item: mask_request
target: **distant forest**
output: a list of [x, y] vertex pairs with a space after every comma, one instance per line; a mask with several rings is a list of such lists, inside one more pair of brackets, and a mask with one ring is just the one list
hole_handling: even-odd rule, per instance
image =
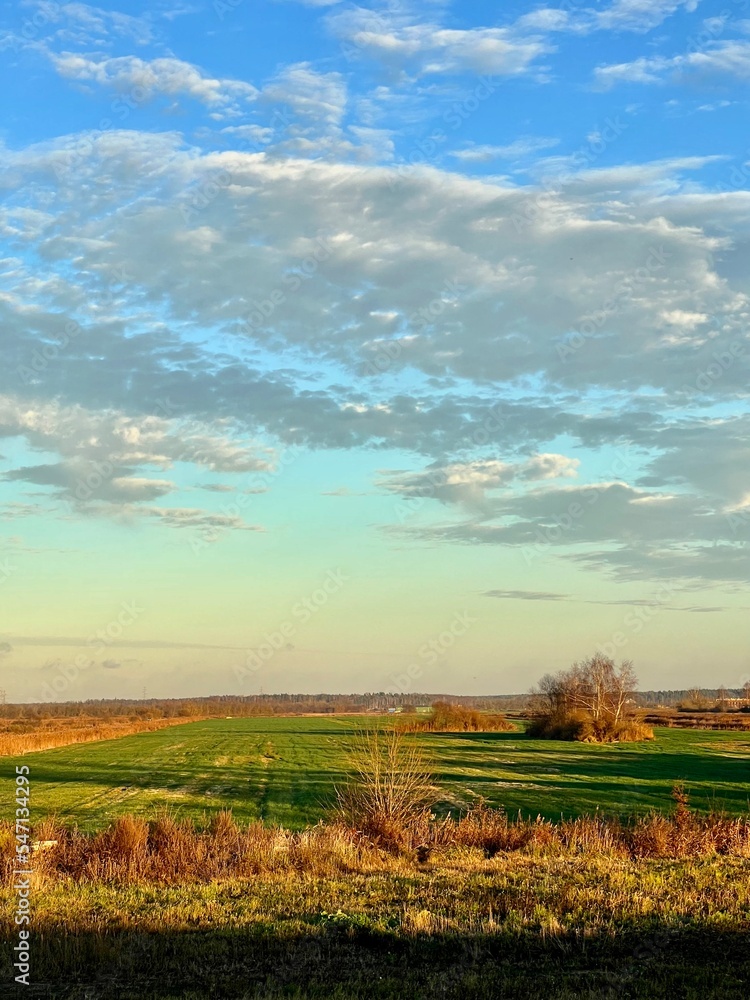
[[[447, 693], [411, 693], [407, 696], [384, 692], [360, 694], [297, 694], [219, 695], [207, 697], [164, 699], [94, 699], [82, 701], [6, 704], [0, 704], [0, 717], [11, 719], [32, 719], [81, 716], [107, 718], [127, 716], [150, 719], [183, 717], [272, 715], [317, 713], [334, 714], [382, 712], [397, 708], [405, 710], [431, 705], [438, 701], [448, 702], [479, 710], [492, 711], [524, 711], [528, 706], [528, 694], [472, 696], [464, 696]], [[638, 706], [646, 708], [666, 707], [673, 708], [699, 693], [710, 703], [722, 697], [742, 698], [743, 689], [720, 689], [642, 691], [635, 694], [634, 700]]]

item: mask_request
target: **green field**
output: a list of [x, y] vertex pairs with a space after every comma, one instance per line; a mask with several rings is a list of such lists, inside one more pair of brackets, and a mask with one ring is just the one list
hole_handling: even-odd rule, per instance
[[[116, 815], [129, 812], [149, 816], [166, 806], [199, 822], [215, 810], [231, 807], [238, 822], [259, 818], [295, 829], [318, 821], [331, 805], [334, 787], [346, 779], [348, 740], [364, 722], [361, 718], [325, 716], [207, 720], [114, 740], [65, 747], [5, 760], [8, 777], [21, 759], [31, 767], [32, 816], [39, 818], [54, 813], [67, 822], [74, 821], [86, 829], [96, 828]], [[624, 816], [654, 808], [670, 808], [670, 790], [677, 780], [686, 783], [694, 808], [717, 808], [735, 814], [750, 811], [750, 735], [746, 733], [659, 729], [655, 742], [604, 746], [533, 740], [521, 733], [428, 734], [420, 737], [431, 758], [436, 782], [442, 793], [441, 808], [465, 808], [478, 796], [513, 813], [539, 814], [552, 819], [596, 811]]]

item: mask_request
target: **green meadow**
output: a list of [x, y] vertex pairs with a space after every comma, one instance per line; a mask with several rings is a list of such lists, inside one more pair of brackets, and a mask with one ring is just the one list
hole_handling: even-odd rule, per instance
[[[218, 809], [231, 808], [238, 823], [258, 818], [294, 829], [319, 821], [331, 807], [335, 788], [347, 779], [349, 741], [364, 724], [374, 725], [372, 718], [324, 717], [213, 719], [108, 741], [75, 745], [6, 759], [5, 768], [9, 782], [19, 761], [31, 766], [32, 818], [54, 814], [91, 831], [124, 812], [147, 816], [166, 808], [200, 823]], [[686, 784], [694, 808], [739, 814], [750, 810], [750, 735], [746, 733], [657, 729], [654, 742], [603, 746], [528, 739], [520, 728], [516, 733], [427, 734], [418, 737], [427, 751], [441, 798], [438, 810], [465, 808], [480, 795], [492, 806], [504, 806], [508, 812], [554, 819], [597, 811], [623, 816], [672, 806], [670, 792], [676, 781]]]

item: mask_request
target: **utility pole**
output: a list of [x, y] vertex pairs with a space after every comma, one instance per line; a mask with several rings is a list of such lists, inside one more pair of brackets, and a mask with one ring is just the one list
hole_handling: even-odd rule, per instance
[[5, 705], [6, 703], [6, 690], [4, 689], [0, 689], [0, 705]]

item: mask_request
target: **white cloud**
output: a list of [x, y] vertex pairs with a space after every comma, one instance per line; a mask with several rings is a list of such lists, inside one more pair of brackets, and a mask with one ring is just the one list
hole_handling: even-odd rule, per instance
[[235, 101], [253, 101], [259, 92], [253, 85], [239, 80], [214, 78], [206, 75], [196, 66], [175, 58], [160, 58], [145, 60], [133, 55], [98, 59], [78, 53], [66, 52], [59, 54], [50, 51], [49, 55], [57, 71], [63, 78], [80, 82], [90, 82], [130, 94], [136, 103], [161, 95], [173, 97], [185, 95], [211, 107], [219, 107]]
[[172, 527], [195, 530], [209, 534], [231, 530], [264, 531], [259, 525], [248, 525], [237, 515], [230, 515], [211, 512], [196, 508], [177, 508], [147, 507], [138, 512], [150, 517], [155, 518]]
[[[729, 281], [721, 271], [741, 241], [747, 218], [746, 194], [737, 192], [718, 197], [680, 178], [710, 161], [694, 158], [614, 168], [578, 170], [548, 167], [553, 183], [513, 187], [424, 168], [400, 175], [386, 169], [230, 152], [204, 155], [180, 147], [177, 138], [111, 133], [91, 137], [86, 156], [68, 165], [62, 143], [6, 156], [9, 177], [41, 183], [53, 162], [62, 184], [45, 197], [45, 218], [35, 223], [31, 241], [48, 267], [14, 273], [5, 304], [6, 324], [51, 337], [53, 328], [40, 302], [48, 297], [58, 309], [82, 311], [101, 337], [117, 337], [120, 351], [136, 350], [139, 340], [121, 341], [124, 326], [139, 329], [138, 315], [149, 325], [148, 340], [169, 340], [151, 309], [167, 307], [172, 322], [200, 331], [218, 327], [234, 333], [236, 352], [259, 342], [312, 352], [324, 349], [329, 360], [355, 372], [385, 349], [395, 355], [386, 365], [390, 374], [409, 366], [425, 374], [510, 382], [541, 371], [552, 381], [578, 388], [590, 384], [637, 388], [647, 379], [670, 391], [690, 380], [703, 351], [708, 361], [716, 338], [744, 337], [750, 288], [739, 272]], [[128, 277], [107, 311], [94, 310], [103, 277], [120, 269]], [[690, 319], [699, 336], [693, 357], [674, 351], [669, 338]], [[55, 265], [64, 236], [78, 240], [72, 270], [61, 280]], [[723, 395], [741, 388], [742, 364], [724, 375], [714, 388]], [[572, 335], [583, 341], [571, 356], [560, 351]], [[83, 184], [85, 178], [109, 179], [109, 184]], [[64, 212], [65, 230], [50, 220]], [[614, 350], [620, 360], [616, 372], [609, 360]]]
[[658, 26], [668, 17], [683, 7], [688, 12], [694, 12], [701, 0], [614, 0], [609, 7], [593, 14], [595, 26], [602, 30], [628, 30], [638, 32], [646, 32]]
[[346, 85], [338, 72], [320, 73], [316, 71], [306, 62], [285, 67], [283, 71], [263, 87], [262, 98], [267, 102], [289, 105], [295, 117], [315, 122], [322, 120], [328, 125], [340, 125], [347, 101]]
[[76, 459], [58, 463], [16, 468], [4, 474], [3, 479], [9, 482], [21, 482], [54, 488], [58, 498], [84, 503], [95, 496], [96, 500], [116, 503], [148, 501], [167, 494], [178, 488], [172, 481], [152, 479], [132, 475], [130, 469], [114, 467], [111, 463]]
[[463, 163], [485, 163], [498, 159], [517, 160], [528, 156], [533, 153], [556, 146], [559, 142], [558, 139], [546, 137], [523, 136], [508, 145], [477, 145], [453, 151], [449, 154]]
[[408, 8], [381, 11], [358, 7], [330, 15], [328, 22], [335, 34], [345, 41], [349, 55], [366, 54], [393, 68], [423, 75], [469, 73], [508, 76], [535, 74], [541, 80], [546, 80], [545, 69], [537, 64], [540, 57], [556, 51], [553, 35], [564, 33], [584, 35], [599, 31], [649, 32], [678, 10], [694, 11], [700, 0], [615, 0], [602, 10], [582, 6], [577, 9], [541, 8], [523, 15], [501, 27], [476, 27], [469, 29], [456, 29], [432, 22], [419, 22]]
[[682, 585], [701, 586], [706, 580], [730, 585], [746, 580], [750, 562], [746, 545], [736, 537], [721, 507], [694, 496], [645, 492], [619, 482], [605, 482], [583, 486], [546, 488], [493, 499], [491, 513], [485, 510], [481, 519], [415, 527], [409, 525], [390, 529], [394, 534], [406, 534], [429, 542], [448, 541], [457, 543], [522, 547], [529, 566], [556, 555], [580, 564], [606, 570], [621, 579], [665, 579], [682, 581]]
[[449, 29], [434, 23], [415, 23], [404, 15], [390, 15], [359, 8], [331, 16], [330, 23], [335, 33], [344, 40], [351, 50], [367, 54], [395, 67], [410, 66], [425, 75], [440, 73], [471, 73], [513, 76], [529, 72], [539, 57], [553, 51], [554, 47], [539, 34], [513, 30], [513, 26], [500, 28]]
[[613, 0], [610, 4], [602, 9], [577, 5], [572, 9], [542, 8], [520, 17], [516, 23], [516, 27], [587, 35], [597, 31], [626, 31], [636, 33], [645, 33], [660, 25], [665, 20], [680, 9], [692, 12], [697, 8], [700, 0]]
[[[0, 387], [13, 401], [0, 415], [3, 428], [64, 465], [110, 455], [119, 492], [130, 488], [144, 499], [116, 501], [136, 508], [174, 479], [162, 472], [180, 461], [220, 471], [258, 468], [273, 459], [238, 436], [261, 434], [316, 447], [397, 447], [426, 456], [453, 476], [442, 495], [475, 504], [485, 517], [495, 517], [495, 491], [511, 473], [497, 457], [557, 453], [561, 434], [592, 450], [624, 440], [643, 450], [644, 488], [663, 490], [682, 463], [687, 478], [676, 487], [708, 496], [709, 478], [700, 479], [691, 455], [712, 453], [715, 509], [750, 490], [738, 436], [707, 423], [699, 447], [674, 430], [686, 417], [719, 403], [727, 413], [746, 405], [750, 279], [742, 263], [750, 234], [750, 197], [744, 190], [717, 194], [685, 176], [719, 161], [696, 157], [596, 169], [548, 163], [542, 183], [518, 186], [425, 168], [408, 171], [242, 152], [202, 153], [176, 136], [112, 132], [87, 137], [86, 155], [73, 156], [79, 137], [1, 154], [9, 184], [3, 217], [10, 262], [0, 294], [3, 347]], [[541, 459], [535, 468], [512, 470], [511, 489], [562, 469]], [[172, 399], [180, 420], [143, 416], [156, 399]], [[26, 385], [19, 374], [44, 347], [52, 357]], [[81, 331], [66, 345], [58, 346], [68, 317], [78, 318]], [[124, 274], [107, 297], [107, 274]], [[407, 478], [392, 487], [418, 487]]]
[[0, 438], [22, 437], [33, 450], [60, 455], [57, 462], [17, 467], [5, 473], [4, 480], [51, 487], [57, 496], [80, 506], [105, 503], [119, 505], [153, 500], [178, 489], [172, 480], [144, 475], [139, 469], [150, 466], [168, 470], [179, 462], [222, 473], [267, 473], [272, 467], [272, 456], [195, 422], [177, 421], [148, 416], [138, 418], [111, 411], [91, 411], [79, 406], [65, 407], [53, 402], [31, 402], [8, 396], [0, 396]]
[[328, 7], [343, 2], [343, 0], [278, 0], [278, 2], [295, 2], [300, 3], [306, 6], [317, 7]]
[[112, 462], [132, 465], [145, 463], [169, 469], [175, 462], [186, 462], [216, 471], [233, 472], [268, 471], [272, 466], [272, 456], [199, 423], [167, 419], [154, 416], [135, 417], [113, 411], [92, 411], [80, 406], [62, 406], [55, 402], [43, 401], [35, 403], [8, 396], [0, 396], [0, 437], [24, 436], [32, 447], [45, 451], [54, 450], [69, 458], [85, 457], [94, 460], [105, 457]]
[[750, 80], [750, 42], [741, 40], [722, 40], [710, 43], [703, 51], [689, 52], [671, 57], [656, 56], [639, 58], [631, 62], [601, 66], [595, 70], [595, 80], [600, 87], [607, 89], [619, 83], [631, 83], [650, 84], [661, 83], [670, 77], [691, 78], [729, 76], [741, 81]]
[[64, 42], [98, 46], [111, 44], [113, 38], [125, 38], [142, 45], [152, 41], [153, 33], [150, 15], [135, 16], [83, 3], [59, 3], [48, 0], [23, 0], [20, 6], [34, 11], [25, 23], [37, 31], [49, 32], [50, 36]]
[[521, 463], [504, 462], [496, 460], [480, 460], [445, 464], [437, 462], [418, 472], [396, 473], [387, 476], [377, 484], [382, 488], [406, 498], [434, 498], [443, 503], [462, 503], [472, 507], [485, 505], [487, 491], [494, 491], [517, 482], [576, 477], [579, 461], [559, 454], [538, 454]]

